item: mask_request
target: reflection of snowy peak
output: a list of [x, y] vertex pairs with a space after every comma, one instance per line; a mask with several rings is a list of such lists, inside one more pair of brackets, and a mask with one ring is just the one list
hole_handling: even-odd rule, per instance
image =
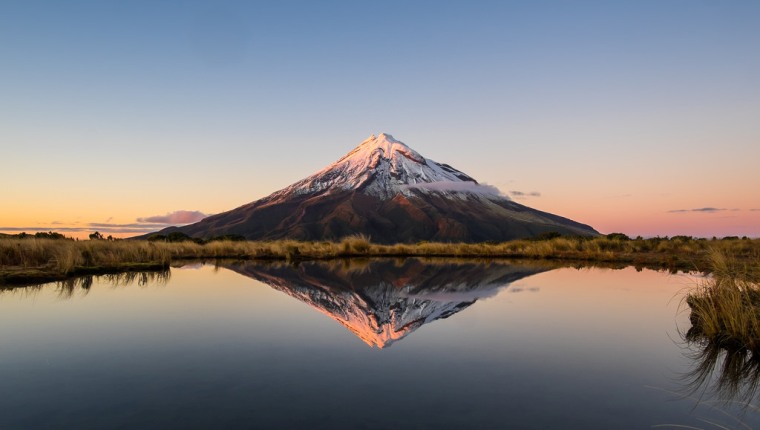
[[[479, 190], [477, 182], [467, 175], [445, 164], [440, 164], [425, 158], [411, 148], [387, 134], [383, 133], [377, 136], [372, 135], [353, 150], [336, 162], [322, 170], [276, 193], [273, 197], [346, 190], [355, 190], [387, 200], [400, 193], [410, 194], [413, 188], [426, 189], [425, 184], [437, 183], [441, 190], [475, 192]], [[482, 191], [497, 195], [491, 188], [482, 187]]]
[[286, 286], [272, 283], [271, 286], [304, 302], [340, 323], [369, 345], [374, 347], [385, 348], [425, 324], [456, 313], [472, 304], [475, 300], [460, 302], [454, 302], [423, 300], [401, 296], [393, 286], [386, 283], [381, 284], [362, 292], [345, 290], [329, 293], [322, 289], [305, 288], [292, 285]]
[[239, 235], [251, 240], [271, 240], [290, 239], [310, 241], [337, 240], [349, 235], [364, 234], [379, 243], [414, 243], [422, 241], [463, 242], [503, 241], [554, 232], [561, 234], [591, 236], [598, 234], [593, 228], [559, 216], [529, 208], [502, 196], [496, 188], [478, 183], [471, 177], [450, 166], [427, 159], [403, 143], [385, 133], [369, 138], [339, 160], [318, 172], [266, 197], [229, 211], [211, 216], [194, 224], [164, 229], [161, 234], [179, 232], [201, 239], [224, 235]]
[[372, 261], [361, 270], [344, 270], [339, 266], [316, 262], [302, 263], [297, 266], [259, 264], [251, 262], [229, 264], [224, 267], [265, 283], [298, 299], [337, 321], [370, 346], [384, 348], [403, 338], [423, 325], [452, 315], [471, 305], [479, 298], [492, 296], [511, 282], [544, 270], [539, 267], [521, 266], [493, 263], [487, 265], [480, 263], [424, 264], [417, 260], [408, 259], [400, 266], [389, 260]]

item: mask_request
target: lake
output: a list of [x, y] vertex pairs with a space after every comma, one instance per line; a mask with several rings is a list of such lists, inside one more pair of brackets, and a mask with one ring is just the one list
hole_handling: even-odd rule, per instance
[[647, 270], [558, 267], [537, 262], [451, 261], [409, 259], [287, 264], [242, 262], [196, 263], [172, 268], [170, 272], [113, 275], [0, 291], [0, 429], [170, 429], [215, 428], [238, 429], [539, 429], [760, 428], [751, 378], [736, 383], [747, 391], [725, 390], [726, 361], [718, 352], [705, 359], [704, 345], [684, 342], [683, 335], [690, 328], [689, 313], [680, 300], [700, 277]]

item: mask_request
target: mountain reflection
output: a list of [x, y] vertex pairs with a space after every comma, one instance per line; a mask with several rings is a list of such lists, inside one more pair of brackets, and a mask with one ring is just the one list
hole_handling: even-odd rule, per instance
[[446, 318], [470, 306], [479, 299], [492, 296], [511, 283], [528, 276], [549, 270], [550, 266], [511, 264], [489, 261], [449, 261], [425, 262], [418, 259], [390, 260], [384, 259], [359, 262], [306, 262], [294, 265], [247, 262], [226, 263], [221, 266], [257, 280], [304, 302], [340, 323], [371, 347], [385, 348], [402, 339], [423, 325], [439, 319]]

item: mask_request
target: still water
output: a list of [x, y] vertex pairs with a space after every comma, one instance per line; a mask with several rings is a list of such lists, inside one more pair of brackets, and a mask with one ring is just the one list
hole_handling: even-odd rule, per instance
[[718, 396], [710, 386], [720, 375], [720, 359], [701, 381], [694, 372], [700, 365], [700, 346], [682, 340], [691, 323], [680, 299], [697, 278], [654, 271], [560, 268], [542, 265], [473, 261], [426, 262], [410, 259], [301, 264], [297, 266], [251, 263], [189, 264], [165, 274], [139, 274], [85, 278], [70, 282], [0, 291], [0, 429], [163, 429], [218, 428], [241, 429], [549, 429], [760, 428], [760, 416], [751, 400]]

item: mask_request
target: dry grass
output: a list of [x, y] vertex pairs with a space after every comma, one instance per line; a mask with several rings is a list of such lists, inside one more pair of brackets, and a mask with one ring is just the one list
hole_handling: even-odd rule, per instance
[[740, 261], [724, 251], [715, 249], [710, 254], [712, 276], [687, 296], [686, 301], [691, 310], [690, 316], [692, 327], [687, 335], [687, 339], [708, 341], [726, 349], [745, 349], [756, 354], [760, 354], [760, 261]]
[[691, 327], [683, 337], [694, 349], [692, 355], [695, 364], [692, 370], [684, 375], [686, 393], [690, 395], [699, 392], [701, 396], [714, 396], [728, 404], [739, 405], [746, 409], [756, 402], [760, 380], [760, 259], [742, 260], [723, 250], [717, 248], [710, 251], [711, 277], [704, 281], [686, 296], [685, 302], [690, 309]]
[[575, 238], [560, 237], [546, 240], [518, 240], [501, 243], [431, 243], [383, 245], [372, 243], [366, 236], [348, 236], [339, 242], [301, 242], [289, 240], [270, 242], [240, 241], [216, 241], [200, 244], [191, 241], [175, 242], [118, 240], [114, 241], [98, 240], [82, 241], [42, 239], [37, 238], [19, 239], [0, 238], [0, 282], [27, 277], [64, 276], [85, 272], [96, 272], [100, 269], [127, 269], [150, 265], [156, 267], [168, 267], [172, 260], [207, 258], [269, 259], [278, 260], [304, 260], [361, 257], [456, 257], [549, 259], [596, 263], [619, 263], [640, 266], [690, 270], [710, 270], [708, 249], [715, 249], [734, 256], [743, 262], [760, 256], [760, 239], [709, 240], [685, 238], [623, 239], [617, 237]]
[[11, 266], [25, 268], [46, 268], [61, 273], [67, 273], [78, 267], [103, 267], [129, 263], [152, 263], [169, 265], [171, 257], [168, 249], [153, 243], [140, 241], [131, 242], [127, 241], [80, 241], [41, 239], [2, 239], [0, 243], [0, 266]]
[[0, 282], [19, 282], [54, 279], [81, 273], [121, 270], [154, 269], [158, 267], [167, 267], [171, 260], [171, 254], [167, 248], [148, 242], [108, 241], [81, 241], [42, 239], [0, 239]]

